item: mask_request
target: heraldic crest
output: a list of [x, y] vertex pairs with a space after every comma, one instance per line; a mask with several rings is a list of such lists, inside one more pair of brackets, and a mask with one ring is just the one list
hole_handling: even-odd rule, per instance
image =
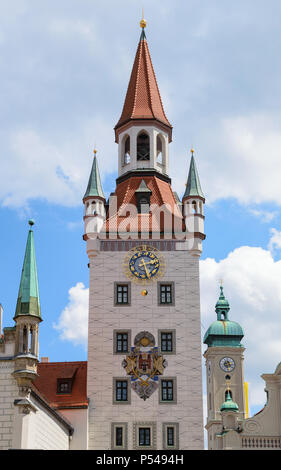
[[133, 390], [144, 400], [150, 397], [154, 391], [158, 388], [158, 376], [163, 374], [164, 369], [167, 365], [167, 361], [159, 354], [158, 347], [155, 347], [155, 340], [152, 334], [146, 331], [141, 332], [135, 337], [134, 344], [129, 355], [123, 360], [122, 364], [131, 379], [131, 385]]

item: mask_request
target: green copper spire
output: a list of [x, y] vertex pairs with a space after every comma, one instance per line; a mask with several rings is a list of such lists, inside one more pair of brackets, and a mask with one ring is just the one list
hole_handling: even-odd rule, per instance
[[183, 199], [187, 197], [199, 196], [200, 197], [204, 199], [205, 199], [204, 196], [203, 192], [201, 188], [199, 177], [196, 166], [195, 161], [193, 154], [193, 149], [191, 152], [192, 154], [189, 171], [186, 187], [185, 193], [183, 197]]
[[223, 291], [223, 287], [221, 284], [220, 289], [220, 294], [219, 299], [216, 304], [215, 310], [217, 314], [217, 319], [220, 320], [228, 320], [228, 313], [230, 309], [230, 306], [228, 301], [225, 297]]
[[228, 389], [226, 394], [226, 398], [225, 402], [221, 405], [220, 411], [231, 411], [238, 412], [239, 410], [238, 405], [232, 400], [231, 395], [229, 390]]
[[96, 196], [105, 199], [101, 183], [100, 173], [99, 172], [96, 154], [96, 149], [94, 152], [94, 156], [91, 173], [90, 176], [86, 192], [83, 199], [87, 198], [88, 197], [94, 197]]
[[29, 220], [30, 229], [28, 235], [23, 266], [22, 271], [19, 290], [15, 314], [15, 318], [22, 315], [29, 315], [36, 316], [41, 318], [41, 313], [39, 295], [36, 260], [32, 227], [34, 224], [34, 220]]

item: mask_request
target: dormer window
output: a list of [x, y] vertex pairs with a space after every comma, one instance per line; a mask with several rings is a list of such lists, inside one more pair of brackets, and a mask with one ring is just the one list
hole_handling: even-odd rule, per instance
[[137, 140], [137, 160], [140, 161], [145, 161], [150, 160], [150, 145], [148, 133], [142, 132], [138, 135]]
[[144, 180], [142, 180], [139, 187], [135, 192], [136, 196], [138, 212], [142, 214], [148, 214], [150, 210], [150, 203], [151, 191], [147, 186]]
[[71, 394], [72, 388], [72, 379], [59, 379], [61, 378], [57, 379], [57, 393], [60, 394]]

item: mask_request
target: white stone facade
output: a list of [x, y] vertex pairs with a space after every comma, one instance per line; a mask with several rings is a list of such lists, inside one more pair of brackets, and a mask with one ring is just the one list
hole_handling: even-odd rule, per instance
[[[173, 282], [175, 290], [175, 306], [158, 306], [157, 281], [145, 286], [148, 292], [147, 296], [141, 296], [142, 286], [131, 282], [131, 304], [127, 306], [114, 306], [114, 282], [128, 282], [123, 269], [124, 259], [127, 253], [123, 251], [106, 252], [100, 251], [96, 256], [90, 258], [89, 334], [88, 343], [88, 387], [87, 392], [89, 399], [89, 449], [112, 449], [112, 423], [123, 423], [127, 431], [127, 449], [136, 449], [136, 430], [139, 423], [147, 423], [153, 430], [153, 447], [159, 450], [165, 448], [163, 441], [163, 426], [167, 423], [175, 423], [178, 427], [178, 445], [180, 449], [203, 449], [202, 377], [201, 370], [200, 298], [199, 293], [199, 258], [191, 256], [187, 251], [173, 251], [161, 252], [166, 261], [166, 271], [161, 281]], [[157, 347], [159, 330], [175, 330], [176, 340], [176, 353], [164, 355], [168, 363], [164, 371], [163, 377], [174, 378], [176, 383], [176, 403], [160, 403], [158, 389], [145, 402], [132, 389], [130, 393], [130, 404], [113, 404], [113, 378], [127, 378], [126, 372], [121, 363], [127, 354], [113, 354], [113, 340], [114, 330], [130, 330], [132, 345], [136, 335], [145, 329], [155, 337]]]
[[18, 395], [18, 389], [16, 381], [13, 377], [12, 374], [14, 370], [14, 361], [8, 360], [0, 360], [0, 450], [6, 450], [13, 447], [12, 446], [14, 427], [14, 415], [15, 413], [14, 400]]

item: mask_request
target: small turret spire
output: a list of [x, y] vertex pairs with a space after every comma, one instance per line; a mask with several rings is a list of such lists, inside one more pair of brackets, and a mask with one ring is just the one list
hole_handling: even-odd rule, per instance
[[88, 197], [100, 197], [104, 199], [105, 199], [104, 193], [102, 187], [100, 175], [97, 160], [97, 150], [95, 147], [94, 152], [94, 157], [93, 161], [92, 168], [90, 175], [86, 192], [84, 196], [83, 200]]
[[184, 199], [187, 197], [200, 197], [204, 199], [205, 200], [203, 192], [201, 188], [201, 186], [198, 173], [195, 162], [194, 155], [194, 149], [192, 148], [190, 152], [191, 152], [191, 158], [186, 188], [183, 198]]
[[36, 260], [34, 243], [33, 232], [32, 228], [35, 222], [31, 218], [28, 223], [30, 227], [26, 247], [24, 260], [21, 277], [16, 309], [16, 310], [14, 319], [22, 315], [30, 315], [38, 317], [41, 319], [41, 313], [39, 295]]

